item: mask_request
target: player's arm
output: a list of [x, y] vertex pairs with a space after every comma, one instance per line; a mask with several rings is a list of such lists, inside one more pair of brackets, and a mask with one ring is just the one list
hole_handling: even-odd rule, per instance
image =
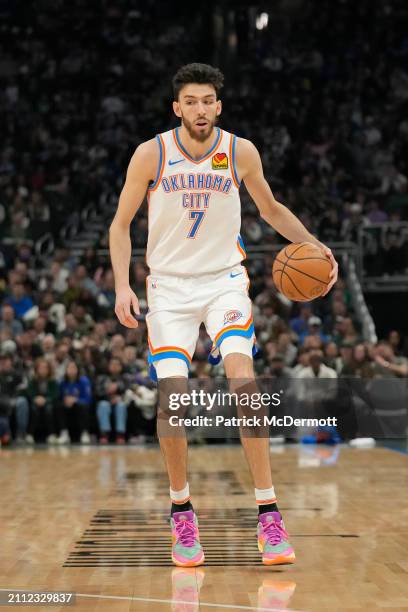
[[132, 305], [134, 313], [139, 314], [139, 307], [137, 297], [131, 289], [129, 282], [129, 270], [131, 254], [130, 225], [144, 199], [149, 183], [154, 180], [159, 161], [159, 148], [156, 140], [151, 140], [139, 145], [131, 159], [127, 171], [126, 180], [120, 195], [117, 211], [109, 229], [109, 244], [110, 254], [115, 281], [115, 289], [116, 295], [115, 312], [120, 322], [127, 327], [134, 328], [138, 326], [137, 320], [132, 316], [130, 308]]
[[324, 295], [328, 293], [337, 280], [338, 272], [338, 265], [330, 249], [314, 237], [288, 208], [276, 200], [264, 176], [260, 155], [253, 143], [245, 139], [239, 138], [237, 142], [236, 160], [238, 177], [243, 180], [248, 191], [259, 210], [261, 217], [279, 233], [293, 243], [306, 241], [317, 245], [332, 262], [332, 270], [330, 276], [330, 282]]

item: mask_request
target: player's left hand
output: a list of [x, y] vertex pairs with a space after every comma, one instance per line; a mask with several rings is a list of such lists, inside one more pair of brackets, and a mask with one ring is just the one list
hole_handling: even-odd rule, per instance
[[325, 245], [321, 243], [320, 246], [325, 256], [328, 257], [331, 263], [332, 269], [329, 276], [330, 280], [326, 290], [322, 295], [323, 296], [327, 295], [333, 286], [337, 282], [338, 276], [338, 264], [334, 257], [334, 256], [330, 248]]

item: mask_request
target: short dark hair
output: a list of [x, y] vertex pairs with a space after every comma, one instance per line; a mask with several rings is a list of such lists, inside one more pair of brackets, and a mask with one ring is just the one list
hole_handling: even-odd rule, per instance
[[174, 95], [174, 99], [178, 100], [182, 87], [190, 83], [208, 84], [213, 86], [215, 90], [217, 99], [223, 86], [224, 80], [224, 75], [219, 69], [207, 64], [199, 63], [191, 63], [181, 67], [174, 76], [172, 82]]

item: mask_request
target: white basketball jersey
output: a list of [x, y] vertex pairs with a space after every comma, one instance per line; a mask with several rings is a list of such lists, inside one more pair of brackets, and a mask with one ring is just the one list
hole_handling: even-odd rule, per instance
[[216, 139], [210, 150], [200, 160], [194, 160], [182, 145], [179, 136], [179, 127], [157, 136], [160, 153], [159, 165], [155, 181], [148, 188], [149, 223], [146, 260], [152, 274], [161, 274], [181, 276], [193, 276], [221, 271], [239, 264], [246, 256], [240, 233], [241, 219], [241, 207], [239, 195], [239, 182], [235, 168], [235, 157], [236, 137], [218, 128], [215, 129]]

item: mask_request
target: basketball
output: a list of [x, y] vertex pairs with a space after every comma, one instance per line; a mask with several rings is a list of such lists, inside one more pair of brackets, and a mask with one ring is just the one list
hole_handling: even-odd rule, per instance
[[272, 273], [274, 282], [279, 291], [289, 299], [295, 301], [310, 301], [322, 295], [326, 289], [329, 282], [329, 277], [332, 267], [330, 260], [322, 254], [320, 248], [313, 244], [308, 242], [301, 243], [293, 243], [283, 248], [278, 254], [273, 264]]

